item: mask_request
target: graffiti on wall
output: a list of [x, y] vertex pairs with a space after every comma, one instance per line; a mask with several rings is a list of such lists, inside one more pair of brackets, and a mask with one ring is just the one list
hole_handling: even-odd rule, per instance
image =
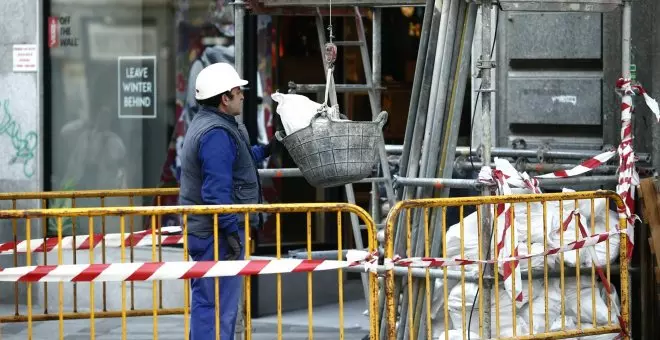
[[38, 134], [35, 130], [24, 129], [20, 122], [16, 120], [11, 110], [9, 100], [0, 100], [1, 105], [0, 112], [0, 149], [4, 149], [5, 154], [9, 150], [9, 161], [7, 165], [11, 167], [16, 166], [20, 166], [23, 174], [28, 180], [33, 177], [35, 172], [36, 167], [35, 160], [38, 143]]

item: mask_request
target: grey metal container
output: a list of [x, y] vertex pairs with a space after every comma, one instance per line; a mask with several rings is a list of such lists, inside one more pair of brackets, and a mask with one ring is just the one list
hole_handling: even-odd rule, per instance
[[378, 143], [382, 142], [382, 129], [387, 120], [388, 112], [382, 111], [373, 122], [340, 120], [327, 117], [324, 112], [317, 113], [311, 121], [310, 125], [287, 136], [284, 131], [277, 131], [275, 136], [286, 148], [308, 182], [313, 186], [321, 188], [339, 186], [358, 181], [371, 175], [378, 161]]

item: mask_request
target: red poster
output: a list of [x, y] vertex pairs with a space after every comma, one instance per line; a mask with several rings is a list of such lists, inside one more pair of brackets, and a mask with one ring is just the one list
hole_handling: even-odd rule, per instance
[[48, 18], [48, 44], [49, 48], [53, 48], [58, 46], [59, 44], [59, 33], [58, 35], [59, 28], [58, 21], [58, 17], [56, 17], [52, 16]]

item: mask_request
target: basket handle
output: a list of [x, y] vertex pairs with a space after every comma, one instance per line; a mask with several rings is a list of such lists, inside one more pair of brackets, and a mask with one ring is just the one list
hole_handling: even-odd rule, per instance
[[282, 131], [279, 130], [275, 132], [275, 136], [278, 142], [282, 142], [282, 140], [283, 140], [285, 136], [283, 136]]
[[387, 121], [388, 117], [388, 115], [387, 111], [381, 111], [374, 121], [377, 122], [378, 122], [379, 129], [382, 130]]

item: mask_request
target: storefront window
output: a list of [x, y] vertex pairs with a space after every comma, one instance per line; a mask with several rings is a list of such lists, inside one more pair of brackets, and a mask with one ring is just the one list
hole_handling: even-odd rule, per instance
[[[232, 6], [226, 5], [224, 0], [97, 0], [93, 1], [67, 0], [50, 0], [47, 14], [49, 63], [48, 108], [50, 190], [66, 190], [177, 187], [178, 152], [188, 123], [197, 110], [191, 87], [198, 72], [209, 63], [222, 62], [234, 63], [234, 15]], [[253, 140], [266, 144], [273, 134], [270, 94], [272, 86], [270, 53], [273, 33], [270, 16], [257, 16], [257, 80], [249, 89], [257, 93], [259, 106], [244, 115], [254, 123]], [[277, 190], [272, 183], [265, 183], [266, 201], [277, 201]], [[159, 225], [178, 224], [177, 216], [171, 216], [159, 221]], [[162, 199], [161, 205], [177, 205], [177, 196]], [[98, 200], [86, 202], [79, 200], [76, 206], [99, 206]], [[135, 201], [136, 205], [156, 203]], [[110, 198], [105, 204], [113, 205]]]
[[171, 30], [172, 18], [165, 1], [92, 1], [52, 0], [48, 26], [48, 40], [51, 76], [50, 90], [51, 144], [51, 188], [55, 190], [68, 190], [136, 188], [155, 186], [158, 182], [158, 174], [165, 158], [168, 124], [171, 124], [173, 113], [173, 90], [171, 72], [173, 61], [170, 56], [173, 44]]

